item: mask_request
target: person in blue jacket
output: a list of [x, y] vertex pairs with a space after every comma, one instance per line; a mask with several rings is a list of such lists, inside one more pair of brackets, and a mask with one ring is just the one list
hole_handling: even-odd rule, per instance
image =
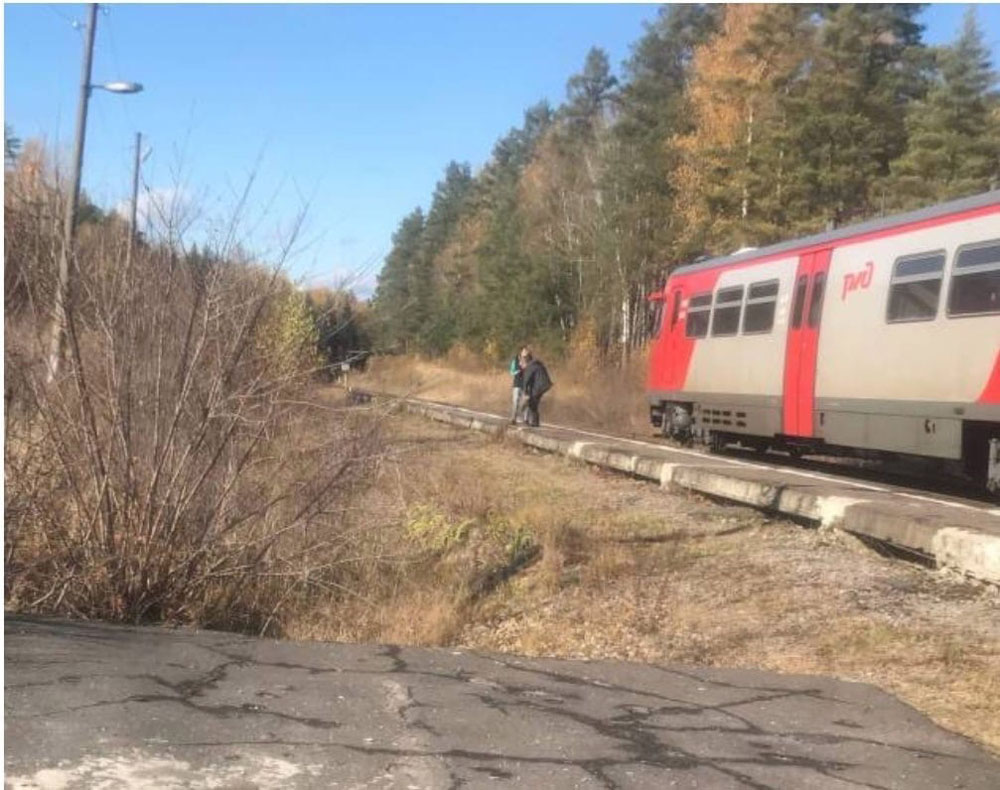
[[528, 351], [527, 347], [522, 347], [518, 353], [512, 358], [509, 367], [509, 372], [512, 378], [512, 401], [510, 423], [516, 425], [521, 403], [523, 375], [524, 358]]

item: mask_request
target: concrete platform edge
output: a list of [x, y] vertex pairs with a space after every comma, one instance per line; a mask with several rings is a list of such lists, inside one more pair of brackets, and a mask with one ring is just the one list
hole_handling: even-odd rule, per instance
[[1000, 585], [1000, 538], [989, 534], [895, 515], [874, 507], [862, 496], [821, 495], [797, 488], [792, 484], [777, 485], [740, 477], [735, 471], [711, 465], [708, 457], [704, 462], [676, 463], [628, 452], [597, 440], [568, 441], [530, 430], [510, 427], [499, 417], [491, 419], [475, 416], [461, 409], [401, 398], [397, 403], [408, 412], [448, 424], [512, 439], [537, 449], [581, 460], [591, 464], [653, 481], [664, 487], [685, 489], [804, 520], [882, 542], [930, 558], [939, 567], [946, 567], [982, 581]]

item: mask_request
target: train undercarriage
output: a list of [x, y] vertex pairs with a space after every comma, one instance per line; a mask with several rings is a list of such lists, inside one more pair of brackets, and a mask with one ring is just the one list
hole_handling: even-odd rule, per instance
[[823, 440], [775, 434], [766, 436], [708, 426], [699, 417], [701, 410], [696, 402], [661, 402], [650, 405], [650, 419], [659, 436], [684, 446], [701, 445], [715, 453], [729, 447], [736, 447], [762, 454], [774, 451], [798, 458], [806, 455], [861, 459], [884, 462], [907, 462], [930, 473], [936, 472], [963, 479], [988, 492], [992, 497], [1000, 499], [1000, 424], [982, 421], [964, 421], [962, 425], [961, 448], [962, 458], [955, 460], [873, 449], [866, 449], [832, 444]]

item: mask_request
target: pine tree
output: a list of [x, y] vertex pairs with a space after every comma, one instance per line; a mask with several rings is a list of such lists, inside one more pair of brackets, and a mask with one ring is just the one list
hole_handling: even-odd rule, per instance
[[789, 171], [789, 187], [785, 200], [792, 232], [801, 233], [875, 214], [879, 206], [872, 186], [889, 172], [889, 164], [906, 149], [906, 132], [903, 120], [907, 103], [920, 96], [925, 84], [921, 78], [926, 50], [920, 43], [921, 28], [914, 20], [921, 7], [901, 4], [844, 5], [822, 6], [815, 37], [801, 75], [782, 100], [796, 167]]
[[523, 207], [521, 187], [523, 176], [552, 122], [552, 113], [545, 103], [528, 109], [521, 129], [513, 129], [495, 144], [492, 160], [481, 175], [482, 191], [479, 204], [484, 220], [483, 238], [476, 255], [479, 284], [476, 313], [479, 320], [479, 338], [484, 345], [499, 355], [509, 354], [510, 348], [534, 338], [555, 338], [558, 324], [558, 299], [553, 292], [546, 266], [530, 254], [525, 241], [527, 220]]
[[421, 209], [417, 208], [403, 219], [392, 238], [393, 246], [378, 277], [376, 289], [373, 299], [373, 310], [376, 321], [376, 331], [379, 348], [383, 350], [405, 350], [412, 345], [419, 325], [416, 318], [411, 293], [414, 269], [420, 268], [420, 242], [424, 227], [424, 217]]
[[906, 153], [892, 164], [892, 175], [884, 185], [890, 207], [911, 208], [987, 190], [1000, 179], [1000, 130], [997, 123], [997, 95], [991, 90], [996, 78], [972, 8], [965, 15], [962, 33], [954, 44], [938, 51], [939, 73], [924, 101], [914, 103], [906, 115], [909, 143]]
[[[581, 301], [580, 308], [586, 311], [594, 300], [591, 285], [600, 279], [605, 285], [599, 292], [602, 299], [608, 295], [609, 281], [605, 274], [613, 250], [609, 249], [605, 213], [605, 185], [606, 150], [614, 104], [617, 100], [617, 78], [612, 75], [606, 52], [595, 47], [588, 52], [582, 71], [570, 77], [566, 84], [566, 103], [560, 112], [564, 122], [554, 131], [553, 142], [557, 148], [558, 174], [564, 196], [573, 203], [567, 218], [574, 228], [574, 242], [569, 259], [562, 261], [563, 267], [554, 269], [555, 279], [560, 282], [576, 280], [579, 286], [575, 297]], [[604, 324], [613, 323], [615, 313], [613, 309], [599, 311]]]
[[587, 54], [583, 69], [580, 73], [570, 77], [567, 83], [567, 103], [564, 109], [564, 113], [571, 131], [586, 138], [592, 137], [598, 124], [603, 124], [607, 119], [606, 115], [615, 97], [615, 90], [618, 80], [611, 72], [608, 58], [605, 51], [593, 46]]
[[631, 56], [625, 65], [626, 81], [621, 90], [622, 110], [619, 122], [623, 134], [653, 138], [658, 146], [675, 133], [686, 128], [689, 122], [686, 112], [684, 91], [690, 75], [690, 63], [693, 52], [716, 30], [722, 10], [719, 5], [679, 4], [660, 7], [656, 21], [646, 24], [644, 34], [634, 46]]
[[694, 51], [714, 34], [721, 20], [721, 6], [685, 5], [663, 6], [655, 23], [649, 24], [625, 65], [626, 81], [621, 91], [620, 111], [614, 131], [621, 148], [618, 156], [619, 168], [625, 175], [635, 208], [635, 220], [642, 228], [646, 238], [646, 255], [660, 263], [677, 259], [677, 242], [683, 223], [676, 209], [678, 153], [671, 140], [691, 131], [693, 121], [688, 92]]
[[444, 178], [438, 182], [423, 229], [420, 253], [411, 269], [410, 279], [413, 317], [418, 327], [417, 341], [421, 349], [430, 353], [443, 353], [453, 341], [457, 331], [452, 294], [453, 284], [443, 277], [437, 259], [447, 245], [458, 224], [473, 185], [470, 166], [466, 163], [451, 162], [446, 168]]
[[446, 167], [444, 178], [437, 183], [425, 224], [424, 231], [424, 248], [429, 257], [433, 258], [443, 247], [461, 215], [473, 183], [469, 164], [451, 161]]

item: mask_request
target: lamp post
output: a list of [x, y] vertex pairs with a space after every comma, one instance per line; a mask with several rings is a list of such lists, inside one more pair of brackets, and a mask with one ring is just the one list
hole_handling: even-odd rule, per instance
[[142, 90], [142, 85], [134, 82], [116, 81], [99, 84], [91, 84], [91, 77], [98, 4], [90, 4], [86, 30], [74, 148], [72, 181], [68, 197], [63, 232], [63, 242], [60, 257], [53, 320], [51, 332], [47, 379], [51, 383], [58, 374], [62, 359], [66, 336], [68, 311], [72, 294], [72, 271], [75, 254], [74, 246], [80, 190], [88, 104], [90, 94], [95, 88], [114, 93], [136, 93]]
[[142, 133], [137, 131], [136, 136], [130, 211], [129, 231], [126, 255], [126, 268], [130, 273], [134, 246], [137, 234], [137, 211], [140, 168], [142, 161], [141, 153], [142, 139]]

